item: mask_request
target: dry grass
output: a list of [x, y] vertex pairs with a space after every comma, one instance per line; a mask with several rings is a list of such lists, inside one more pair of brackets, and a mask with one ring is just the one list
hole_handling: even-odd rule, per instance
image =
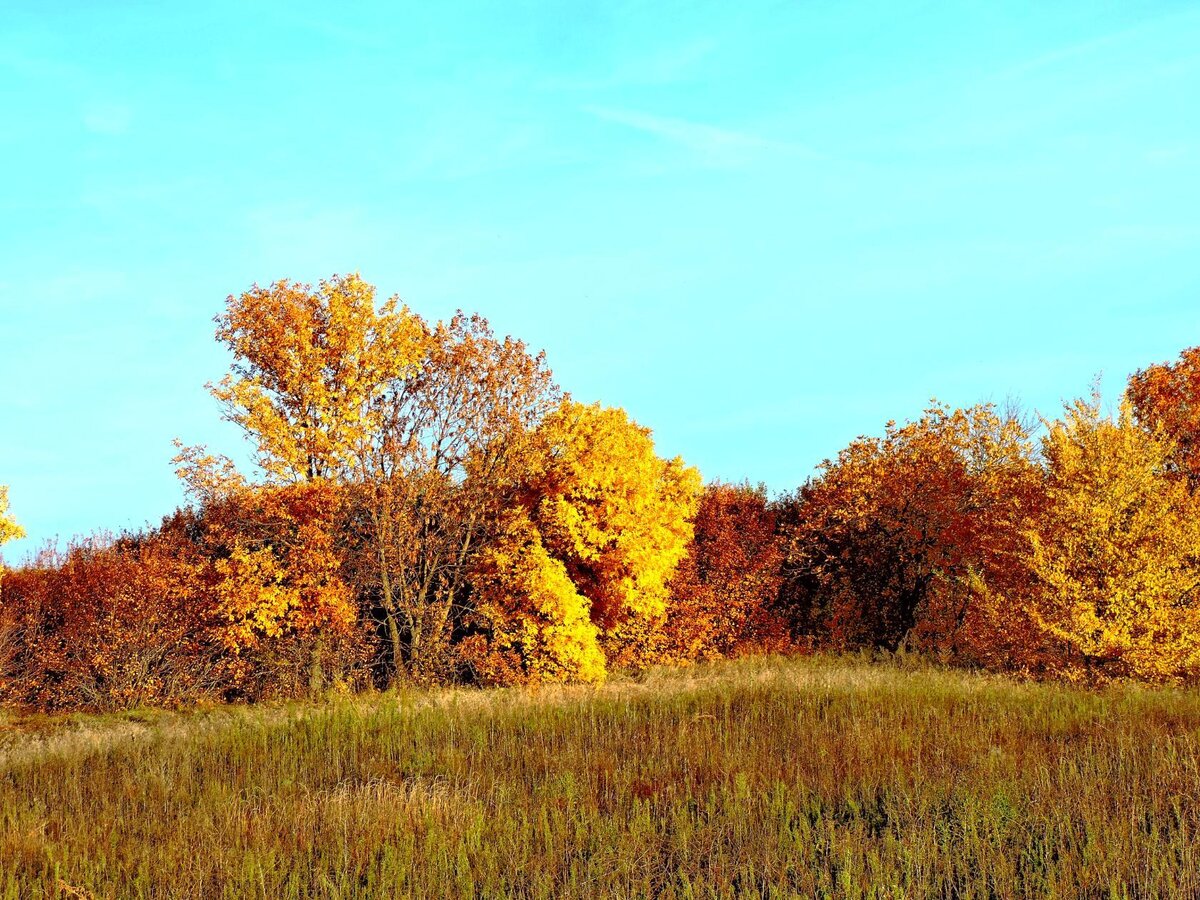
[[605, 686], [493, 691], [449, 690], [352, 698], [326, 703], [89, 718], [14, 720], [0, 730], [0, 897], [749, 897], [1182, 897], [1200, 894], [1200, 695], [1187, 691], [1117, 687], [1095, 692], [841, 658], [747, 660], [618, 681]]

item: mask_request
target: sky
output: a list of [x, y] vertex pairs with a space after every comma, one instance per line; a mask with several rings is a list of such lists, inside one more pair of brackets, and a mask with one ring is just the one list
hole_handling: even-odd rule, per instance
[[763, 481], [776, 491], [795, 488], [854, 437], [918, 415], [932, 396], [955, 405], [1014, 397], [1049, 415], [1098, 376], [1114, 398], [1130, 372], [1200, 343], [1200, 2], [814, 2], [276, 3], [0, 2], [0, 479], [29, 538], [4, 548], [10, 562], [57, 537], [153, 524], [184, 500], [170, 463], [175, 436], [247, 459], [246, 445], [203, 388], [229, 366], [212, 325], [227, 295], [282, 278], [309, 281], [352, 270], [432, 320], [466, 308], [546, 352], [561, 385], [579, 399], [620, 406], [653, 431], [660, 453], [683, 456], [710, 479]]

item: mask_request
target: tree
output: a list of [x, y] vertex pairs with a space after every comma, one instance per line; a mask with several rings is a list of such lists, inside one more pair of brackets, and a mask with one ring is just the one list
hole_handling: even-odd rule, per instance
[[665, 625], [665, 653], [675, 660], [684, 661], [729, 656], [753, 650], [780, 649], [787, 645], [787, 626], [776, 607], [782, 579], [783, 543], [777, 531], [777, 512], [768, 501], [765, 487], [715, 482], [701, 493], [694, 521], [694, 537], [687, 554], [670, 582], [671, 600]]
[[[9, 514], [8, 486], [0, 486], [0, 546], [9, 541], [24, 537], [24, 531]], [[0, 577], [3, 573], [3, 568], [0, 564]]]
[[[595, 639], [610, 664], [650, 661], [653, 655], [650, 637], [660, 629], [670, 601], [668, 584], [691, 539], [699, 475], [679, 459], [665, 460], [656, 455], [649, 431], [632, 422], [624, 411], [565, 400], [536, 431], [519, 488], [520, 505], [511, 509], [476, 578], [484, 587], [484, 599], [471, 623], [484, 637], [472, 643], [476, 672], [491, 652], [522, 660], [523, 678], [541, 674], [539, 659], [547, 655], [556, 660], [553, 677], [598, 678], [605, 672], [589, 642]], [[519, 642], [513, 636], [531, 635], [532, 639]]]
[[417, 373], [429, 339], [424, 322], [392, 297], [376, 309], [374, 288], [356, 275], [336, 276], [314, 287], [281, 280], [267, 288], [255, 287], [237, 297], [229, 296], [225, 313], [217, 318], [217, 336], [235, 356], [231, 373], [210, 389], [224, 408], [225, 417], [243, 429], [256, 444], [258, 464], [271, 478], [286, 482], [322, 478], [348, 479], [366, 477], [365, 463], [375, 455], [376, 443], [384, 431], [384, 396], [397, 382]]
[[516, 512], [480, 557], [473, 574], [475, 625], [484, 624], [486, 632], [467, 635], [459, 649], [460, 656], [470, 667], [475, 680], [488, 685], [554, 681], [600, 681], [606, 674], [606, 661], [599, 642], [599, 630], [590, 617], [590, 604], [572, 581], [563, 562], [550, 556], [531, 520], [521, 512]]
[[1151, 431], [1159, 430], [1174, 443], [1168, 470], [1180, 473], [1194, 490], [1200, 486], [1200, 347], [1185, 349], [1176, 362], [1153, 365], [1135, 373], [1129, 380], [1127, 395], [1134, 419]]
[[870, 646], [893, 649], [907, 643], [959, 654], [1020, 642], [1018, 622], [1008, 621], [1007, 609], [988, 609], [986, 605], [1020, 593], [1019, 539], [1022, 525], [1037, 505], [1039, 479], [1028, 429], [1016, 415], [1002, 414], [989, 404], [958, 411], [934, 404], [919, 421], [900, 426], [890, 422], [883, 438], [861, 437], [823, 466], [820, 475], [784, 504], [783, 523], [789, 542], [782, 599], [796, 633], [836, 647]]
[[1037, 623], [1062, 654], [1054, 668], [1077, 677], [1132, 676], [1154, 680], [1183, 680], [1200, 674], [1200, 508], [1184, 481], [1172, 476], [1178, 449], [1164, 433], [1136, 426], [1132, 404], [1124, 403], [1115, 418], [1102, 414], [1098, 397], [1089, 402], [1080, 400], [1068, 407], [1062, 420], [1051, 423], [1044, 444], [1047, 503], [1035, 529], [1030, 531], [1029, 568], [1032, 574], [1032, 605]]
[[657, 456], [649, 430], [634, 423], [623, 410], [567, 401], [548, 417], [541, 430], [547, 453], [535, 475], [533, 519], [550, 553], [564, 563], [573, 582], [590, 601], [593, 621], [609, 632], [630, 619], [653, 619], [664, 615], [669, 601], [668, 582], [693, 536], [692, 521], [700, 487], [699, 473], [677, 457], [668, 461]]
[[[3, 685], [11, 675], [15, 660], [20, 651], [23, 641], [21, 617], [0, 602], [0, 695], [3, 695]], [[8, 486], [0, 486], [0, 547], [7, 541], [24, 537], [24, 531], [9, 514]], [[5, 571], [2, 557], [0, 557], [0, 601], [3, 597], [2, 593]]]
[[342, 493], [328, 481], [250, 488], [203, 507], [179, 510], [148, 532], [76, 540], [63, 553], [47, 552], [12, 573], [2, 607], [19, 640], [14, 654], [0, 639], [0, 694], [34, 706], [111, 708], [148, 703], [298, 695], [325, 682], [351, 679], [363, 645], [353, 591], [340, 575], [341, 561], [335, 549]]
[[117, 708], [154, 702], [167, 703], [197, 698], [211, 685], [214, 659], [190, 596], [197, 586], [195, 556], [138, 535], [100, 535], [72, 542], [66, 552], [48, 551], [13, 573], [5, 589], [5, 607], [18, 626], [22, 643], [15, 660], [11, 660], [2, 692], [9, 701], [46, 708], [82, 707]]
[[370, 472], [374, 473], [359, 486], [359, 520], [375, 558], [361, 566], [383, 609], [394, 666], [422, 679], [444, 675], [455, 663], [449, 653], [451, 638], [469, 609], [470, 575], [479, 555], [505, 526], [505, 514], [515, 504], [531, 446], [531, 435], [562, 396], [541, 353], [532, 354], [523, 342], [509, 337], [497, 339], [485, 318], [460, 313], [432, 330], [418, 375], [394, 383], [383, 400], [383, 431]]
[[[216, 334], [234, 354], [233, 372], [212, 389], [228, 419], [241, 426], [256, 446], [258, 463], [271, 482], [282, 483], [328, 480], [347, 490], [345, 543], [339, 550], [365, 609], [381, 624], [384, 637], [383, 666], [389, 678], [405, 672], [420, 679], [442, 674], [452, 631], [465, 609], [466, 573], [507, 504], [518, 447], [560, 396], [541, 354], [532, 355], [520, 340], [496, 338], [485, 319], [460, 313], [432, 328], [392, 298], [376, 310], [374, 289], [356, 275], [329, 279], [315, 288], [283, 281], [229, 298]], [[182, 448], [175, 461], [193, 496], [206, 504], [245, 487], [231, 463], [200, 448]]]

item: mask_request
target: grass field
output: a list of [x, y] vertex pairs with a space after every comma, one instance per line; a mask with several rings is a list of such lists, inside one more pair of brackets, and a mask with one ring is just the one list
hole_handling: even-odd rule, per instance
[[352, 698], [319, 704], [8, 721], [0, 733], [0, 897], [664, 897], [1187, 897], [1200, 895], [1200, 693], [1121, 687], [1095, 692], [841, 658], [747, 660], [618, 680], [600, 688], [434, 692]]

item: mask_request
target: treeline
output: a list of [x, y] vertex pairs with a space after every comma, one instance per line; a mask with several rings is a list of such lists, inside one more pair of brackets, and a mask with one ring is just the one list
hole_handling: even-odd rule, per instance
[[[36, 708], [102, 708], [288, 696], [408, 682], [502, 684], [601, 679], [613, 669], [762, 652], [818, 648], [911, 648], [957, 663], [1046, 677], [1187, 681], [1200, 674], [1200, 349], [1135, 374], [1116, 415], [1104, 414], [1097, 397], [1072, 403], [1058, 419], [1037, 423], [987, 404], [959, 411], [935, 405], [918, 420], [854, 442], [795, 493], [774, 499], [750, 485], [702, 484], [694, 468], [657, 456], [649, 433], [620, 410], [576, 403], [556, 386], [544, 358], [472, 315], [430, 324], [393, 298], [378, 306], [372, 286], [351, 275], [312, 286], [281, 282], [228, 298], [216, 335], [234, 357], [230, 374], [209, 389], [255, 447], [258, 477], [248, 481], [227, 458], [180, 444], [176, 464], [192, 501], [151, 531], [78, 540], [6, 573], [0, 589], [0, 702]], [[18, 533], [0, 492], [0, 541]]]

